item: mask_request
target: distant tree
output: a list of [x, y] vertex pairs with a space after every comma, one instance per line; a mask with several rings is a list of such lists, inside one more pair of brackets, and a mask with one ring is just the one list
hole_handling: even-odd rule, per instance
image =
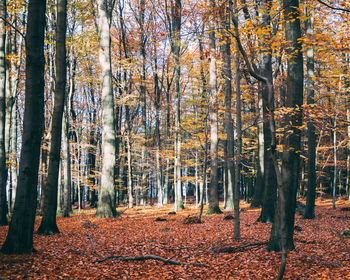
[[8, 254], [14, 254], [31, 253], [33, 250], [33, 235], [37, 198], [38, 169], [39, 167], [40, 149], [44, 119], [44, 44], [45, 20], [46, 0], [30, 0], [28, 5], [28, 14], [26, 40], [26, 70], [25, 93], [25, 107], [23, 123], [22, 148], [20, 158], [18, 183], [13, 214], [6, 239], [1, 252]]

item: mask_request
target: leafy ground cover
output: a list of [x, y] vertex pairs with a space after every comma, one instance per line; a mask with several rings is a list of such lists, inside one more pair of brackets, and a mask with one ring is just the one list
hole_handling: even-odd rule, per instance
[[[141, 207], [133, 209], [117, 209], [125, 213], [114, 219], [98, 219], [93, 216], [93, 210], [66, 218], [58, 217], [57, 221], [61, 233], [53, 236], [34, 235], [34, 245], [37, 252], [29, 255], [8, 255], [0, 254], [0, 276], [9, 279], [275, 279], [278, 273], [280, 262], [280, 253], [267, 252], [263, 243], [268, 241], [271, 225], [256, 223], [260, 209], [249, 209], [249, 205], [242, 203], [241, 224], [242, 240], [233, 240], [233, 220], [223, 218], [231, 212], [226, 212], [222, 215], [204, 216], [202, 224], [184, 224], [185, 217], [198, 213], [198, 209], [190, 205], [186, 205], [186, 209], [175, 215], [167, 215], [172, 207]], [[289, 253], [285, 279], [350, 279], [350, 211], [342, 211], [341, 207], [350, 207], [346, 200], [338, 201], [336, 210], [332, 210], [331, 201], [318, 199], [315, 220], [302, 220], [300, 215], [296, 216], [295, 250]], [[147, 255], [160, 257], [164, 260], [129, 260], [124, 258]], [[3, 244], [9, 227], [0, 227], [0, 243]], [[107, 258], [112, 255], [122, 256], [125, 260], [117, 259], [121, 257]], [[181, 262], [181, 265], [170, 264], [169, 261]], [[36, 229], [40, 221], [36, 220]]]

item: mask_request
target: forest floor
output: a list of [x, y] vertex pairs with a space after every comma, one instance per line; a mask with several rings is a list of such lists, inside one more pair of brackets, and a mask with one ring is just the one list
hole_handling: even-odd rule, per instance
[[[125, 213], [114, 219], [99, 219], [94, 217], [93, 210], [84, 210], [82, 214], [73, 215], [69, 218], [62, 218], [58, 216], [57, 221], [61, 233], [53, 236], [34, 235], [34, 246], [37, 252], [29, 255], [8, 255], [0, 254], [0, 276], [9, 279], [275, 279], [279, 271], [280, 253], [266, 251], [266, 245], [260, 243], [268, 241], [271, 225], [256, 222], [261, 209], [249, 209], [249, 205], [242, 202], [241, 223], [241, 240], [232, 240], [234, 220], [225, 220], [224, 217], [233, 212], [226, 212], [222, 215], [203, 216], [203, 224], [183, 224], [187, 215], [195, 215], [200, 211], [192, 205], [186, 205], [186, 209], [181, 211], [176, 215], [167, 215], [172, 207], [140, 207], [132, 209], [117, 209]], [[296, 225], [300, 231], [295, 231], [295, 250], [289, 253], [288, 258], [285, 279], [350, 279], [350, 211], [341, 211], [341, 208], [350, 206], [345, 200], [337, 201], [337, 210], [332, 210], [331, 200], [317, 200], [315, 220], [302, 220], [300, 214], [296, 215]], [[129, 257], [151, 255], [164, 258], [164, 260], [138, 260], [102, 259], [111, 255]], [[0, 245], [4, 242], [9, 227], [2, 226], [0, 230]], [[180, 265], [169, 264], [170, 260], [184, 263]], [[155, 221], [156, 218], [164, 218], [166, 221]], [[40, 217], [36, 221], [36, 229], [39, 225]], [[220, 253], [224, 247], [227, 252]]]

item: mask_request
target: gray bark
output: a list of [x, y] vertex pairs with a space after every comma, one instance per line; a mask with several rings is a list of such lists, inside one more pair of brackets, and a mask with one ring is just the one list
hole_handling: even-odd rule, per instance
[[[308, 187], [307, 192], [306, 207], [303, 216], [304, 219], [311, 219], [315, 218], [315, 208], [316, 186], [316, 138], [315, 127], [312, 120], [308, 120], [307, 124], [308, 154], [308, 161], [307, 166], [308, 172]], [[307, 91], [307, 104], [313, 106], [311, 105], [315, 103], [314, 98], [314, 57], [314, 50], [313, 46], [309, 46], [307, 50], [306, 67], [307, 72], [306, 75], [307, 79], [306, 83]], [[311, 40], [313, 35], [313, 19], [314, 15], [312, 10], [311, 14], [308, 7], [304, 13], [308, 16], [305, 22], [306, 34]]]
[[227, 190], [225, 204], [226, 209], [234, 209], [234, 184], [235, 180], [234, 151], [234, 131], [232, 113], [232, 107], [231, 103], [232, 93], [232, 82], [231, 59], [231, 43], [230, 38], [225, 31], [230, 29], [230, 15], [229, 11], [226, 6], [221, 17], [221, 22], [225, 30], [224, 37], [224, 44], [222, 47], [222, 51], [224, 62], [224, 66], [222, 71], [225, 82], [225, 122], [224, 120], [227, 138], [226, 143], [226, 155], [225, 162], [227, 166], [227, 175], [225, 178], [227, 182]]
[[175, 125], [175, 140], [174, 147], [175, 151], [174, 174], [175, 201], [175, 210], [184, 208], [182, 197], [182, 193], [181, 189], [182, 185], [181, 176], [181, 141], [180, 124], [181, 120], [180, 116], [181, 114], [180, 110], [181, 90], [180, 84], [181, 72], [180, 58], [181, 40], [181, 21], [182, 7], [181, 0], [175, 0], [175, 3], [172, 3], [171, 9], [172, 19], [172, 52], [174, 57], [175, 63]]
[[[219, 207], [218, 188], [218, 120], [218, 102], [217, 79], [216, 49], [216, 36], [214, 31], [209, 32], [209, 81], [210, 109], [209, 113], [210, 123], [210, 165], [211, 165], [209, 194], [209, 206], [206, 214], [213, 214], [222, 213]], [[216, 26], [215, 15], [215, 11], [216, 7], [215, 0], [210, 0], [211, 14], [210, 13], [209, 28], [211, 30], [215, 30]]]
[[101, 68], [102, 92], [102, 163], [101, 190], [96, 213], [97, 217], [116, 217], [115, 192], [115, 184], [114, 179], [116, 155], [115, 127], [114, 102], [112, 84], [111, 57], [111, 42], [110, 31], [111, 11], [113, 8], [112, 1], [97, 0], [98, 12], [99, 51], [99, 60]]
[[4, 19], [6, 19], [6, 0], [0, 0], [0, 17], [1, 15], [0, 24], [0, 226], [8, 224], [7, 217], [8, 208], [7, 204], [6, 189], [7, 178], [6, 155], [5, 143], [6, 113], [6, 59], [5, 55], [6, 29], [6, 23]]

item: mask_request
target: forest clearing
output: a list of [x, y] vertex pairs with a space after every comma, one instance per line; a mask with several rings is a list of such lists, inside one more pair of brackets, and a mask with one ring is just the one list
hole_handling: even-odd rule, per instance
[[[250, 209], [248, 204], [242, 202], [241, 223], [241, 239], [233, 240], [233, 221], [224, 219], [230, 212], [219, 215], [204, 216], [201, 224], [183, 224], [187, 215], [196, 215], [199, 211], [189, 204], [175, 215], [167, 215], [173, 209], [169, 206], [157, 207], [136, 207], [132, 209], [117, 209], [125, 212], [116, 218], [97, 219], [91, 210], [83, 210], [84, 214], [72, 215], [68, 218], [58, 217], [57, 223], [61, 233], [53, 236], [34, 235], [34, 247], [38, 252], [28, 255], [8, 255], [0, 254], [0, 276], [9, 279], [275, 279], [278, 273], [280, 262], [280, 253], [268, 252], [265, 245], [252, 245], [268, 241], [271, 225], [256, 222], [261, 209]], [[295, 225], [299, 228], [294, 232], [295, 250], [289, 253], [285, 275], [285, 279], [350, 279], [350, 211], [341, 211], [341, 208], [349, 207], [349, 203], [343, 200], [337, 201], [337, 209], [333, 211], [331, 199], [316, 199], [316, 219], [310, 220], [302, 219], [297, 213]], [[98, 263], [100, 258], [118, 254], [127, 257], [153, 255], [181, 262], [188, 265], [174, 265], [155, 260], [125, 261], [111, 259]], [[0, 244], [5, 240], [7, 227], [0, 227]], [[219, 253], [227, 248], [231, 248], [231, 252]], [[167, 221], [154, 221], [162, 217]], [[36, 220], [36, 229], [39, 224], [40, 218]]]

